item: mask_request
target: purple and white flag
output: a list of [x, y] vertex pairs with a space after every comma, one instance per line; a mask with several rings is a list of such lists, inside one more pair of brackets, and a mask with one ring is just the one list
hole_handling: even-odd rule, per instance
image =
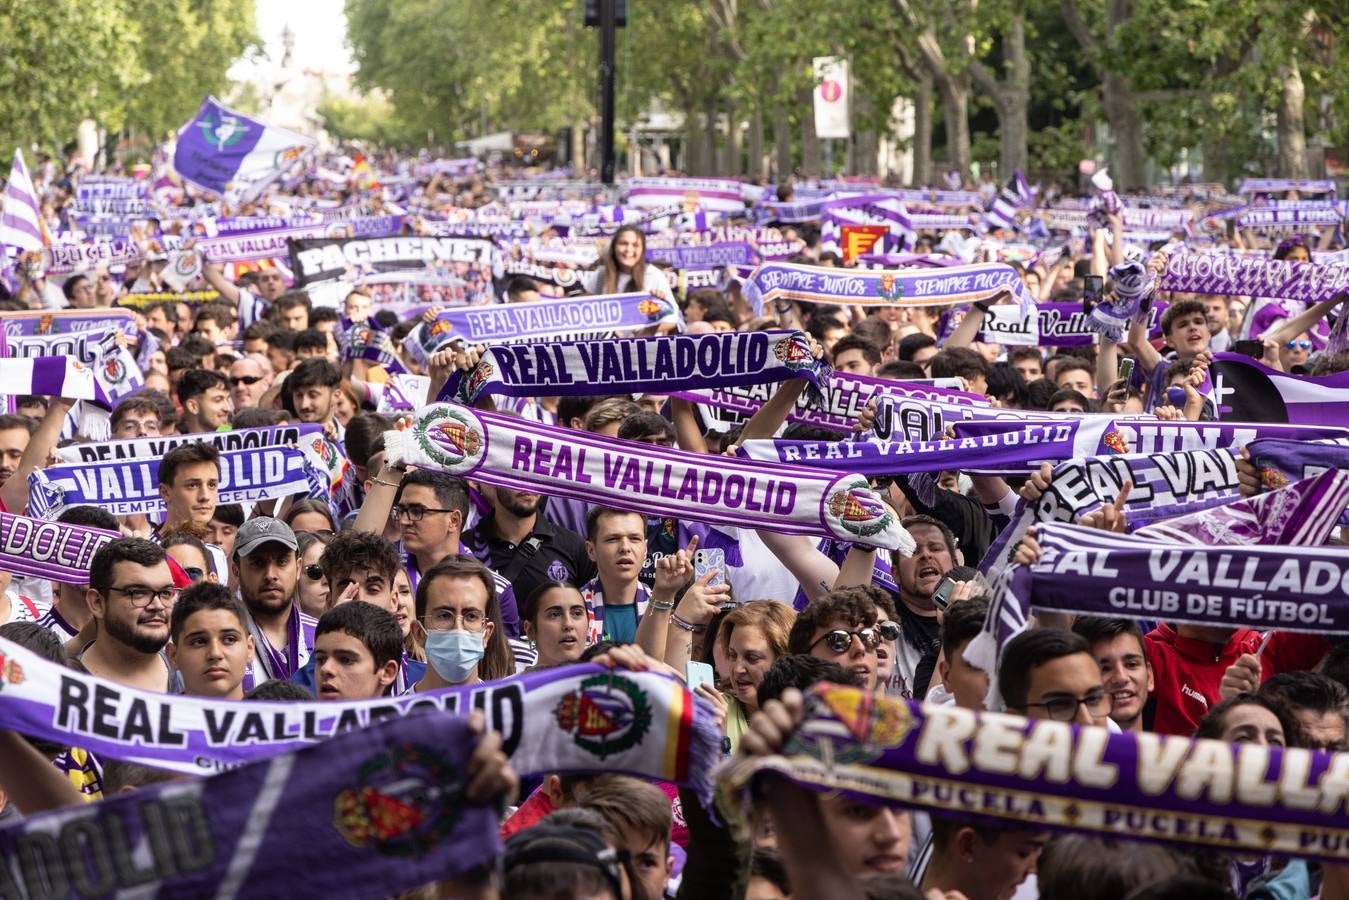
[[23, 158], [21, 150], [16, 149], [0, 216], [0, 256], [7, 252], [5, 247], [13, 247], [21, 251], [40, 251], [51, 242], [41, 216], [41, 203]]
[[249, 201], [254, 199], [268, 186], [318, 145], [313, 139], [275, 126], [269, 126], [226, 107], [209, 95], [195, 116], [179, 129], [172, 166], [185, 182], [235, 201]]
[[832, 474], [797, 466], [773, 465], [694, 453], [573, 431], [450, 404], [435, 404], [420, 410], [402, 430], [385, 432], [385, 449], [389, 460], [512, 489], [685, 520], [822, 537], [911, 552], [914, 544], [894, 513], [861, 476]]
[[5, 357], [0, 359], [0, 389], [11, 397], [29, 395], [56, 397], [79, 400], [94, 400], [100, 397], [93, 370], [77, 359], [68, 355], [17, 358]]
[[1214, 355], [1209, 377], [1213, 386], [1211, 397], [1221, 420], [1277, 422], [1322, 426], [1342, 426], [1349, 423], [1349, 372], [1317, 377], [1292, 375], [1274, 370], [1243, 354], [1219, 353]]

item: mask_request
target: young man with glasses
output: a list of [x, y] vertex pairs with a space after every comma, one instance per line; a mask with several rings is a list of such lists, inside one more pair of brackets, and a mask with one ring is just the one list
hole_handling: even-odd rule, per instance
[[1008, 712], [1034, 719], [1049, 719], [1084, 726], [1108, 726], [1111, 698], [1104, 685], [1100, 667], [1087, 640], [1074, 632], [1053, 628], [1038, 628], [1018, 634], [1004, 648], [998, 671], [999, 685]]
[[314, 643], [317, 620], [301, 611], [294, 601], [299, 572], [298, 542], [289, 526], [274, 517], [258, 517], [247, 521], [239, 529], [235, 538], [232, 561], [241, 597], [248, 613], [246, 625], [255, 645], [255, 656], [244, 672], [243, 688], [245, 692], [268, 680], [291, 678], [308, 662]]
[[136, 394], [126, 398], [118, 404], [111, 414], [111, 435], [113, 439], [132, 439], [146, 437], [156, 437], [160, 436], [159, 407], [153, 400], [140, 394]]
[[170, 615], [181, 588], [175, 583], [163, 549], [150, 541], [138, 538], [124, 538], [110, 541], [96, 553], [90, 565], [90, 585], [87, 596], [90, 612], [97, 624], [97, 638], [84, 646], [76, 657], [91, 674], [122, 684], [150, 691], [177, 693], [182, 691], [182, 681], [163, 649], [170, 638]]
[[503, 635], [498, 633], [500, 618], [493, 579], [487, 568], [471, 556], [456, 553], [445, 558], [427, 571], [416, 593], [415, 613], [420, 627], [425, 631], [426, 671], [410, 690], [419, 693], [506, 677], [514, 673], [514, 664]]
[[897, 626], [891, 622], [880, 622], [880, 610], [864, 590], [842, 589], [830, 593], [806, 607], [794, 621], [788, 640], [788, 651], [792, 654], [804, 654], [835, 663], [856, 674], [867, 691], [875, 690], [877, 682], [877, 649], [882, 640], [893, 640], [899, 637]]

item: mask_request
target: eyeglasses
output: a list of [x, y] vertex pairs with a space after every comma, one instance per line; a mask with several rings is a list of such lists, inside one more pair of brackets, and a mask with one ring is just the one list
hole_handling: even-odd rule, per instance
[[263, 376], [253, 376], [243, 376], [231, 377], [228, 379], [230, 384], [235, 387], [242, 385], [247, 385], [251, 386], [263, 380]]
[[1071, 697], [1056, 697], [1046, 701], [1024, 704], [1028, 707], [1042, 707], [1049, 718], [1057, 721], [1068, 722], [1075, 718], [1079, 706], [1084, 705], [1092, 716], [1098, 717], [1108, 713], [1111, 705], [1111, 697], [1103, 691], [1094, 691], [1081, 698]]
[[462, 621], [464, 630], [472, 632], [479, 632], [483, 630], [486, 617], [484, 613], [475, 609], [466, 609], [460, 615], [450, 608], [440, 608], [427, 614], [424, 623], [427, 630], [434, 631], [448, 631], [454, 629], [456, 621]]
[[406, 505], [395, 505], [391, 508], [390, 517], [396, 521], [405, 515], [410, 522], [420, 522], [426, 513], [447, 513], [455, 511], [450, 509], [428, 507], [421, 504], [408, 504]]
[[866, 649], [875, 650], [882, 640], [897, 640], [900, 634], [899, 625], [890, 621], [881, 621], [873, 628], [869, 627], [854, 631], [843, 629], [835, 629], [826, 633], [812, 643], [810, 649], [822, 642], [826, 642], [830, 650], [835, 653], [844, 653], [850, 648], [853, 637], [859, 638]]
[[316, 564], [305, 565], [303, 570], [306, 577], [313, 581], [320, 581], [323, 577], [323, 571], [320, 565]]
[[1289, 350], [1310, 350], [1312, 347], [1312, 341], [1303, 339], [1305, 340], [1291, 340], [1287, 342], [1286, 347]]
[[171, 606], [177, 599], [181, 591], [177, 586], [172, 585], [156, 590], [143, 585], [131, 585], [124, 587], [110, 587], [109, 592], [123, 593], [135, 608], [143, 608], [149, 605], [152, 600], [159, 601]]

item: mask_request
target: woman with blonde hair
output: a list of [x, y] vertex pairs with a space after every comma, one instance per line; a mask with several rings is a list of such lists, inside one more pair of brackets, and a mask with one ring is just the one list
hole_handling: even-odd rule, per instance
[[788, 638], [797, 613], [787, 604], [771, 600], [754, 600], [736, 607], [726, 614], [717, 633], [717, 643], [726, 661], [727, 671], [723, 694], [727, 702], [726, 731], [733, 750], [737, 747], [741, 734], [747, 729], [749, 718], [758, 710], [757, 691], [766, 671], [781, 657], [787, 655]]

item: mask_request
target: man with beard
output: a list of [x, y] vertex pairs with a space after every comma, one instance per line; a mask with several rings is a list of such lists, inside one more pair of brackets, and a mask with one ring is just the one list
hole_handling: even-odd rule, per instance
[[245, 671], [243, 688], [246, 693], [255, 685], [271, 679], [288, 679], [302, 668], [308, 660], [313, 646], [317, 620], [303, 613], [293, 600], [299, 575], [298, 541], [289, 526], [272, 517], [259, 517], [247, 521], [239, 528], [234, 545], [233, 566], [241, 597], [248, 612], [247, 628], [255, 643], [255, 658]]
[[312, 358], [300, 363], [288, 376], [283, 387], [288, 407], [301, 422], [336, 426], [334, 419], [334, 395], [341, 382], [341, 372], [333, 363], [323, 358]]
[[1144, 708], [1154, 688], [1153, 672], [1149, 663], [1144, 636], [1138, 624], [1132, 620], [1120, 618], [1082, 617], [1074, 622], [1072, 630], [1090, 642], [1092, 654], [1098, 662], [1105, 687], [1111, 698], [1110, 719], [1124, 731], [1145, 732]]
[[90, 565], [90, 585], [87, 596], [90, 611], [97, 623], [98, 637], [83, 648], [77, 657], [91, 674], [128, 686], [156, 692], [182, 692], [182, 682], [163, 651], [170, 635], [170, 615], [180, 589], [175, 583], [163, 548], [139, 537], [112, 540], [96, 553]]
[[13, 414], [0, 415], [0, 486], [7, 482], [19, 467], [20, 461], [29, 442], [35, 427], [33, 420], [25, 416]]
[[555, 525], [540, 513], [541, 496], [536, 493], [482, 485], [481, 492], [492, 507], [491, 512], [480, 520], [476, 527], [464, 534], [464, 543], [472, 554], [511, 583], [515, 597], [528, 597], [544, 581], [562, 581], [579, 588], [596, 575], [596, 566], [586, 553], [584, 542], [580, 535]]
[[899, 601], [897, 608], [901, 633], [897, 646], [896, 672], [906, 687], [901, 693], [911, 696], [919, 664], [926, 656], [935, 658], [940, 638], [940, 627], [933, 595], [945, 574], [954, 567], [955, 542], [951, 531], [937, 519], [922, 514], [905, 518], [902, 523], [914, 539], [916, 547], [912, 555], [907, 557], [896, 554], [892, 563], [899, 589]]

